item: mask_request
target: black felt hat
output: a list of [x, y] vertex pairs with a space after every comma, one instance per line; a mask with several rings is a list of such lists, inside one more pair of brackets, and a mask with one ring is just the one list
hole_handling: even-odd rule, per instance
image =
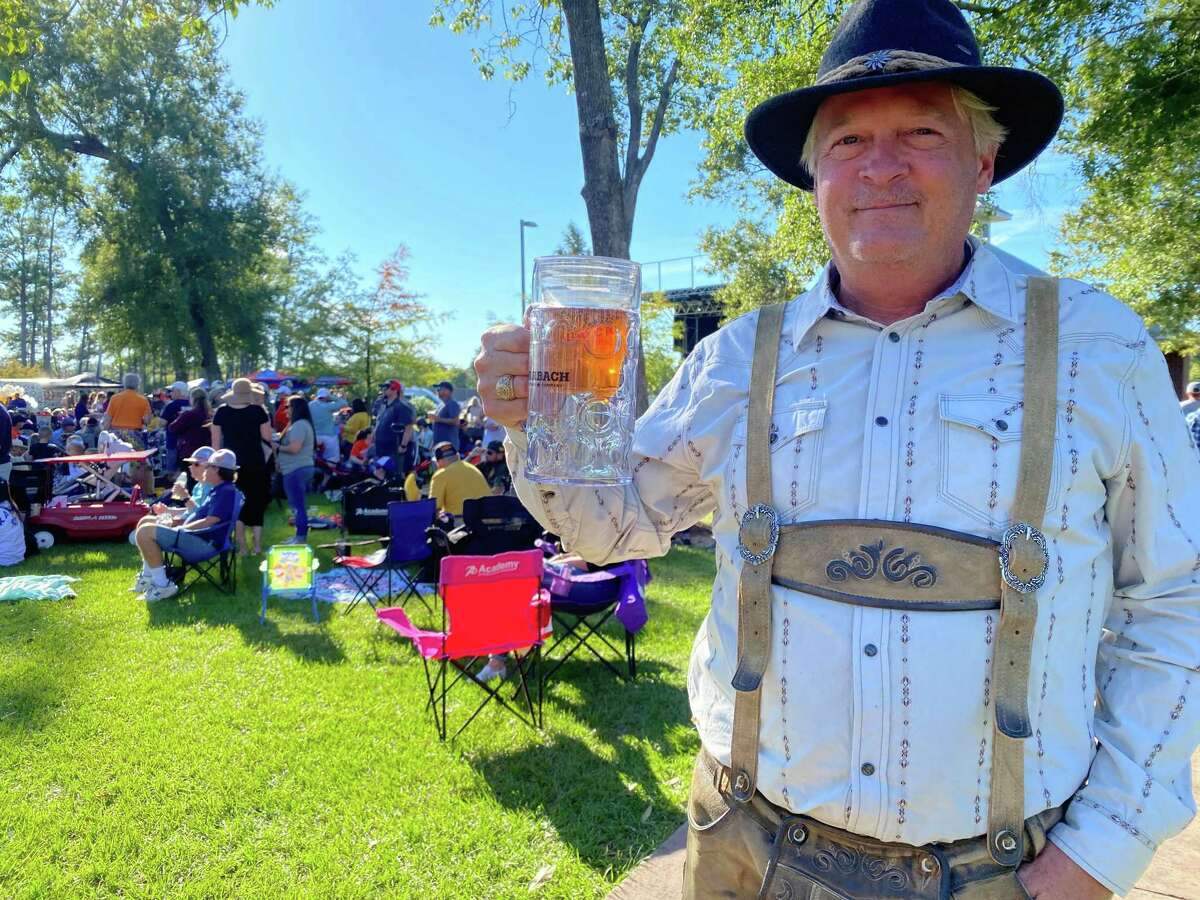
[[780, 179], [808, 191], [813, 189], [813, 179], [800, 160], [804, 143], [821, 102], [836, 94], [917, 82], [940, 81], [965, 87], [998, 110], [992, 115], [1009, 132], [996, 157], [994, 184], [1022, 169], [1052, 141], [1063, 117], [1063, 97], [1052, 81], [1030, 70], [983, 65], [973, 32], [959, 10], [948, 0], [859, 0], [847, 10], [823, 56], [814, 85], [772, 97], [751, 110], [743, 131], [751, 150]]

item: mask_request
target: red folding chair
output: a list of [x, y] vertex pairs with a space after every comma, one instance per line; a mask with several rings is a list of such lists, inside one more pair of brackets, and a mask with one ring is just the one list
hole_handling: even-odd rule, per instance
[[[542, 644], [551, 632], [549, 594], [542, 588], [543, 554], [538, 550], [509, 552], [490, 556], [453, 556], [441, 560], [439, 587], [442, 611], [442, 631], [427, 631], [413, 627], [402, 606], [376, 610], [377, 617], [415, 645], [423, 660], [432, 711], [440, 740], [446, 740], [448, 731], [446, 702], [449, 692], [460, 682], [473, 682], [487, 694], [452, 737], [457, 737], [493, 699], [532, 728], [542, 728], [542, 691], [539, 667]], [[480, 660], [506, 653], [513, 655], [516, 685], [511, 701], [502, 697], [499, 688], [479, 679], [473, 671]], [[449, 669], [455, 669], [453, 680], [447, 681]]]

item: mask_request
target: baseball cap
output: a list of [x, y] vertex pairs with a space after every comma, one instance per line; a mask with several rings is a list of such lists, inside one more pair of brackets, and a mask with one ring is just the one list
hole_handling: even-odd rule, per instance
[[289, 395], [293, 392], [290, 386], [286, 384], [281, 384], [277, 390], [277, 394], [280, 396], [284, 396]]
[[184, 462], [202, 464], [208, 464], [216, 451], [213, 447], [205, 445], [198, 448], [188, 457], [183, 460]]
[[442, 381], [434, 385], [434, 390], [436, 390], [444, 388], [448, 390], [453, 391], [455, 386], [448, 381]]
[[330, 397], [330, 393], [329, 389], [325, 387], [322, 387], [317, 390], [316, 395], [316, 399], [327, 399]]
[[237, 460], [234, 451], [226, 448], [213, 452], [206, 463], [217, 468], [232, 470], [238, 470]]
[[392, 379], [383, 384], [384, 390], [388, 389], [393, 390], [401, 394], [403, 390], [403, 384], [398, 380]]
[[490, 441], [487, 446], [487, 450], [495, 452], [504, 452], [504, 448], [503, 441], [497, 440]]
[[396, 470], [396, 462], [394, 458], [390, 456], [384, 456], [376, 459], [373, 465], [374, 469], [380, 469], [389, 473], [394, 473]]
[[442, 459], [457, 455], [458, 451], [453, 444], [447, 441], [437, 443], [433, 448], [433, 454], [436, 459]]
[[1200, 393], [1200, 382], [1190, 382], [1187, 387], [1187, 393]]
[[170, 385], [169, 390], [173, 392], [178, 392], [187, 393], [188, 387], [186, 383], [182, 381], [176, 381]]

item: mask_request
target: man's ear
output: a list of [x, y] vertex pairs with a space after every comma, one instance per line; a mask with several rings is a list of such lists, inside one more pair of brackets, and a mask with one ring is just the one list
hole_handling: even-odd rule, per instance
[[978, 157], [979, 167], [977, 178], [977, 194], [984, 194], [990, 189], [995, 175], [995, 162], [999, 147], [992, 147]]

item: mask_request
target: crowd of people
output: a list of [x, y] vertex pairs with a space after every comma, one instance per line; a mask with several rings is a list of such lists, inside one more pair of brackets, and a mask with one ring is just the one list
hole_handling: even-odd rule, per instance
[[[126, 374], [118, 392], [66, 393], [60, 406], [41, 406], [16, 387], [0, 388], [0, 477], [9, 480], [13, 463], [35, 462], [51, 457], [156, 449], [148, 461], [120, 465], [121, 478], [151, 502], [151, 512], [130, 537], [142, 553], [143, 567], [134, 588], [148, 599], [161, 599], [174, 593], [162, 570], [161, 552], [216, 538], [222, 521], [228, 531], [231, 490], [240, 491], [241, 505], [235, 529], [237, 551], [242, 555], [261, 554], [264, 514], [273, 496], [287, 500], [295, 526], [294, 544], [308, 541], [308, 496], [314, 491], [342, 490], [361, 481], [396, 484], [408, 499], [434, 498], [444, 524], [454, 524], [466, 500], [513, 490], [504, 454], [502, 427], [485, 417], [478, 396], [460, 405], [449, 382], [436, 384], [437, 407], [420, 416], [398, 379], [384, 382], [375, 398], [349, 397], [340, 390], [283, 383], [274, 388], [242, 378], [189, 385], [181, 381], [145, 394], [137, 374]], [[90, 486], [70, 481], [75, 466], [59, 466], [54, 493], [82, 493]]]

